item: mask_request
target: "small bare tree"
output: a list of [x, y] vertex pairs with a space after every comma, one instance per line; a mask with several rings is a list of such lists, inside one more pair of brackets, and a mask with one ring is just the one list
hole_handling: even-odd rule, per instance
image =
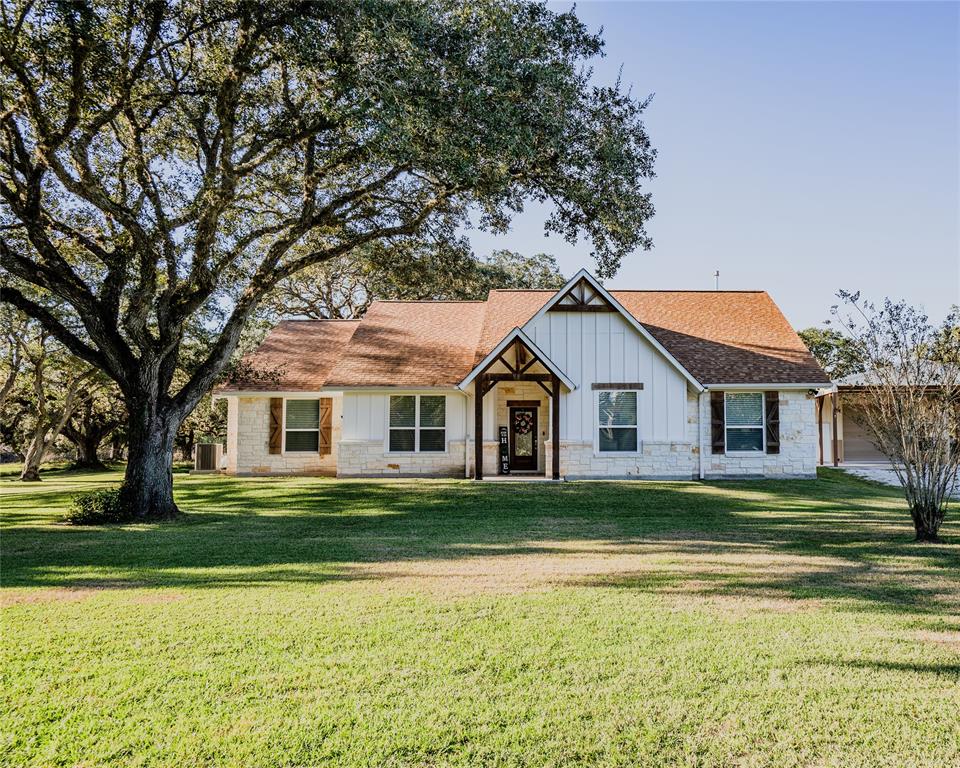
[[845, 313], [834, 307], [834, 314], [850, 339], [864, 371], [862, 383], [851, 404], [862, 412], [864, 423], [878, 449], [889, 458], [905, 492], [918, 541], [937, 541], [939, 529], [945, 517], [948, 501], [956, 488], [960, 456], [957, 440], [960, 433], [960, 310], [955, 306], [941, 326], [933, 325], [926, 315], [903, 302], [884, 301], [882, 308], [861, 299], [860, 294], [840, 291], [847, 308]]

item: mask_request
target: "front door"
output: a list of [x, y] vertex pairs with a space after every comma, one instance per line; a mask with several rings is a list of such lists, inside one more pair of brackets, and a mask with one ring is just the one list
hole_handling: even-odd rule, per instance
[[538, 467], [538, 440], [537, 409], [533, 407], [510, 407], [510, 471], [535, 471]]

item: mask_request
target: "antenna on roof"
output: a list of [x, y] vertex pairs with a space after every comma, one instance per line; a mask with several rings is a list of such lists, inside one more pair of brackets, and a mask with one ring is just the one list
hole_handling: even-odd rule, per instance
[[716, 270], [714, 275], [715, 279], [715, 290], [719, 291], [719, 280], [720, 274], [719, 270]]

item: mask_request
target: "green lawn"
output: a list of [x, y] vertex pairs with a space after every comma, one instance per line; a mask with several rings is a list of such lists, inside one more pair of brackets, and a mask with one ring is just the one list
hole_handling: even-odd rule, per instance
[[177, 523], [98, 529], [56, 524], [72, 492], [116, 481], [119, 475], [52, 473], [39, 485], [0, 480], [3, 621], [0, 760], [4, 765], [285, 766], [595, 765], [654, 766], [958, 766], [960, 760], [960, 527], [953, 513], [943, 546], [917, 545], [899, 494], [826, 471], [819, 482], [483, 484], [455, 481], [385, 483], [177, 476], [178, 502], [188, 513]]

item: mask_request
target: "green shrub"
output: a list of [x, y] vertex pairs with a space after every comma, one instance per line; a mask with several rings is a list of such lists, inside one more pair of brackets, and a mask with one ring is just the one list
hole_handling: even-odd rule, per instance
[[73, 496], [71, 507], [65, 515], [64, 520], [72, 525], [91, 525], [124, 522], [132, 518], [123, 508], [120, 503], [120, 488], [98, 490], [80, 493]]

